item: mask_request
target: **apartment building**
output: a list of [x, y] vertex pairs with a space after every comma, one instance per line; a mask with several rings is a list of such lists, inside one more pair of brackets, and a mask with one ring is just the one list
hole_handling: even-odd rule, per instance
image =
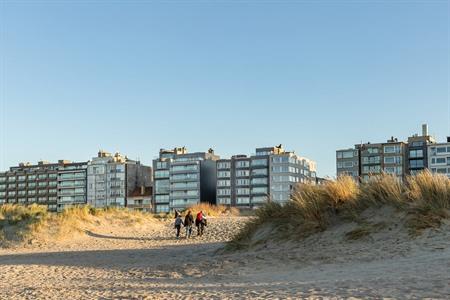
[[236, 155], [231, 157], [231, 159], [222, 159], [217, 161], [217, 203], [220, 204], [242, 207], [256, 207], [270, 200], [280, 202], [287, 202], [290, 198], [291, 192], [295, 184], [301, 182], [317, 182], [316, 177], [316, 167], [315, 162], [297, 155], [293, 152], [285, 151], [280, 144], [278, 147], [271, 147], [257, 148], [255, 154], [249, 157], [245, 155]]
[[423, 170], [429, 166], [428, 161], [428, 146], [436, 143], [434, 138], [428, 134], [428, 128], [426, 124], [422, 124], [422, 135], [415, 134], [408, 138], [408, 150], [407, 155], [408, 165], [407, 174], [414, 175], [418, 172]]
[[360, 174], [360, 157], [359, 148], [356, 149], [352, 148], [337, 150], [336, 153], [336, 171], [338, 177], [344, 175], [351, 176], [355, 179], [358, 179]]
[[211, 148], [206, 152], [199, 152], [189, 153], [185, 147], [179, 147], [172, 150], [161, 149], [158, 158], [153, 161], [154, 175], [154, 184], [153, 195], [154, 209], [155, 213], [168, 212], [175, 209], [184, 209], [190, 206], [201, 202], [216, 203], [216, 161], [221, 158], [213, 153], [215, 152]]
[[152, 188], [151, 186], [147, 187], [141, 186], [140, 187], [136, 187], [132, 192], [128, 194], [127, 201], [127, 208], [134, 210], [142, 211], [147, 212], [153, 212], [152, 199]]
[[36, 166], [29, 163], [20, 163], [19, 166], [11, 167], [9, 171], [0, 173], [0, 203], [29, 204], [36, 203], [42, 205], [46, 205], [50, 211], [59, 211], [69, 206], [86, 204], [86, 174], [87, 162], [72, 162], [65, 160], [59, 160], [58, 163], [51, 163], [44, 161], [40, 161]]
[[405, 160], [407, 148], [407, 144], [393, 137], [384, 143], [373, 143], [357, 144], [354, 149], [344, 149], [336, 151], [336, 162], [337, 176], [346, 175], [352, 176], [356, 180], [360, 180], [367, 181], [370, 176], [377, 175], [384, 173], [392, 174], [403, 179], [406, 173], [407, 165]]
[[101, 208], [113, 206], [119, 207], [123, 207], [127, 206], [127, 197], [138, 187], [148, 187], [152, 186], [152, 168], [148, 166], [143, 165], [138, 161], [132, 160], [118, 153], [113, 154], [100, 150], [98, 156], [89, 161], [87, 169], [87, 179], [88, 185], [87, 189], [88, 203], [91, 207]]
[[428, 167], [428, 152], [429, 146], [435, 143], [434, 138], [429, 135], [427, 124], [422, 124], [422, 135], [415, 134], [409, 137], [406, 142], [400, 141], [393, 137], [384, 143], [373, 143], [357, 144], [354, 148], [338, 150], [336, 152], [336, 164], [337, 176], [344, 175], [349, 175], [358, 180], [367, 181], [370, 176], [385, 173], [392, 174], [402, 179], [409, 175], [413, 175], [422, 170]]
[[450, 178], [450, 137], [447, 137], [447, 143], [436, 143], [428, 146], [428, 164], [431, 172], [445, 175]]

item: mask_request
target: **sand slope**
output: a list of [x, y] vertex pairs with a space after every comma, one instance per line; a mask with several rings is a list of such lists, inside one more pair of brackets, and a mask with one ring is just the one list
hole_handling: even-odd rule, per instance
[[[312, 236], [300, 243], [281, 243], [275, 242], [261, 243], [253, 249], [234, 253], [223, 253], [222, 247], [248, 218], [243, 217], [211, 218], [205, 237], [200, 238], [175, 240], [171, 221], [136, 227], [94, 227], [84, 235], [56, 243], [33, 244], [26, 247], [0, 250], [0, 299], [161, 299], [186, 298], [190, 299], [261, 298], [379, 298], [383, 297], [448, 299], [450, 276], [450, 227], [447, 223], [438, 231], [429, 231], [419, 238], [411, 239], [397, 221], [389, 223], [386, 228], [360, 240], [349, 242], [345, 240], [345, 234], [355, 225], [343, 224], [325, 232]], [[370, 219], [382, 218], [374, 213]]]

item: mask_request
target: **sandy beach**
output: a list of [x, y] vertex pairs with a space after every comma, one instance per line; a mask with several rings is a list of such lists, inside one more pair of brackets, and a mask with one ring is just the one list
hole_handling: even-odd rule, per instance
[[376, 234], [367, 239], [350, 243], [343, 242], [342, 235], [348, 230], [347, 225], [312, 236], [299, 243], [265, 243], [253, 249], [229, 253], [222, 250], [225, 242], [247, 221], [248, 217], [211, 218], [204, 237], [175, 240], [172, 221], [157, 221], [139, 226], [96, 227], [69, 239], [51, 243], [34, 242], [26, 246], [0, 250], [0, 299], [176, 299], [303, 298], [313, 299], [326, 298], [386, 298], [409, 299], [420, 298], [445, 299], [450, 295], [450, 244], [449, 225], [445, 223], [439, 231], [428, 231], [417, 239], [408, 238], [402, 228], [396, 228], [394, 223], [387, 232], [395, 231], [395, 235], [383, 233]]

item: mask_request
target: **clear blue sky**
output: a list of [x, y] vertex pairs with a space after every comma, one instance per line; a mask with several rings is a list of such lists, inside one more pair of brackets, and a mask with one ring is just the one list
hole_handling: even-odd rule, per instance
[[224, 158], [238, 153], [251, 154], [255, 147], [283, 143], [286, 148], [317, 161], [320, 176], [335, 175], [335, 150], [364, 141], [383, 141], [392, 135], [403, 139], [419, 130], [424, 121], [440, 141], [450, 134], [449, 83], [449, 1], [242, 1], [172, 1], [167, 3], [146, 1], [10, 1], [0, 0], [0, 56], [1, 142], [0, 169], [4, 170], [20, 161], [55, 160], [60, 159], [87, 160], [96, 155], [99, 148], [123, 153], [149, 164], [160, 149], [186, 145], [190, 151], [203, 151], [211, 147]]

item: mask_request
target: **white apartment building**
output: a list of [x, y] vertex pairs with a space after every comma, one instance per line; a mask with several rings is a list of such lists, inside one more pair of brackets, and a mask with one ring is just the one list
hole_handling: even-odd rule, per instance
[[99, 151], [98, 156], [93, 158], [88, 164], [87, 171], [87, 181], [88, 185], [87, 192], [88, 204], [93, 207], [100, 208], [114, 206], [123, 207], [127, 205], [127, 196], [134, 191], [136, 187], [147, 187], [151, 186], [151, 180], [152, 176], [151, 167], [143, 166], [137, 161], [131, 160], [119, 153], [113, 155], [104, 151]]
[[450, 136], [447, 140], [447, 143], [439, 143], [433, 144], [428, 146], [428, 165], [431, 172], [445, 175], [450, 178]]

